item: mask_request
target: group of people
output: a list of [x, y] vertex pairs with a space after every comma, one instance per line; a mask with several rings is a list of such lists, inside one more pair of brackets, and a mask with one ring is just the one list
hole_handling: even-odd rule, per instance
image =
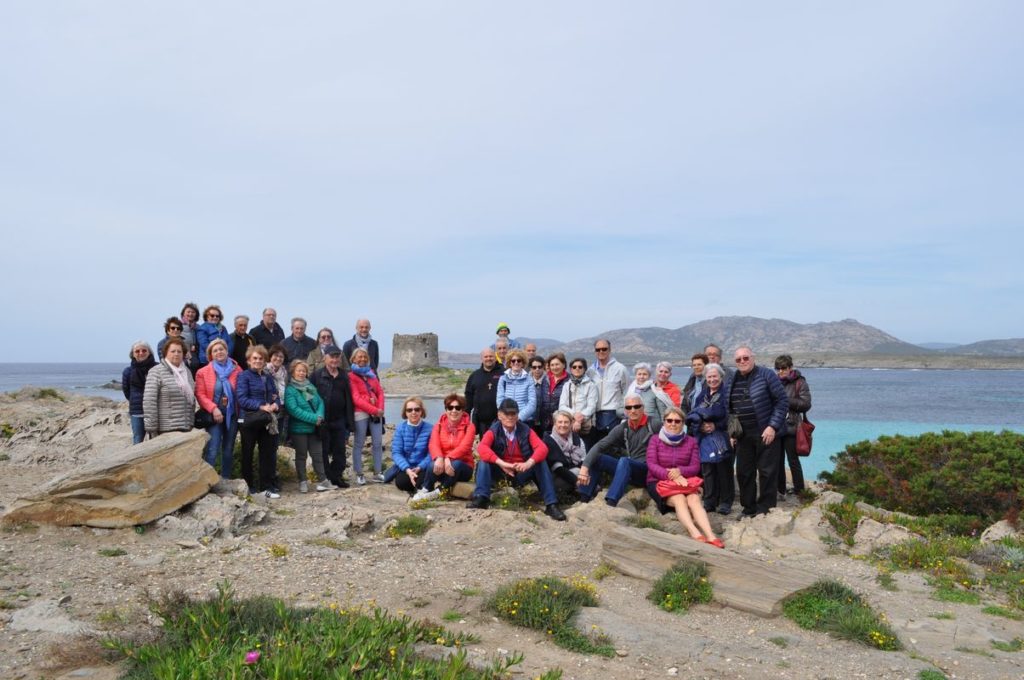
[[[361, 452], [370, 436], [374, 482], [393, 482], [415, 500], [433, 498], [456, 483], [475, 480], [470, 509], [488, 508], [495, 483], [502, 479], [515, 486], [535, 482], [550, 518], [564, 520], [558, 492], [589, 502], [604, 488], [606, 504], [617, 505], [630, 486], [646, 489], [662, 513], [674, 512], [691, 538], [721, 547], [707, 513], [731, 514], [738, 480], [743, 515], [767, 513], [787, 491], [785, 465], [789, 461], [794, 493], [802, 492], [804, 482], [796, 445], [796, 429], [811, 405], [810, 390], [788, 354], [777, 357], [774, 371], [758, 365], [749, 346], [734, 350], [735, 368], [723, 368], [721, 349], [712, 343], [691, 357], [691, 373], [681, 387], [672, 381], [673, 367], [669, 362], [635, 364], [631, 371], [613, 357], [608, 339], [595, 340], [593, 362], [556, 352], [543, 358], [534, 344], [514, 341], [506, 324], [499, 324], [494, 344], [481, 351], [481, 365], [468, 377], [464, 396], [453, 392], [443, 399], [444, 412], [431, 424], [422, 398], [406, 398], [392, 442], [392, 466], [384, 471], [382, 446], [385, 397], [377, 372], [380, 352], [367, 319], [357, 321], [355, 335], [339, 348], [329, 327], [308, 338], [304, 319], [294, 318], [286, 339], [272, 308], [265, 309], [260, 323], [250, 328], [247, 316], [234, 317], [234, 333], [227, 333], [219, 306], [206, 307], [200, 325], [198, 307], [188, 302], [179, 316], [167, 319], [158, 362], [147, 342], [135, 342], [123, 379], [135, 443], [164, 432], [204, 427], [211, 435], [203, 458], [230, 478], [235, 437], [241, 433], [241, 473], [252, 491], [279, 498], [276, 459], [278, 441], [286, 436], [294, 448], [300, 493], [309, 491], [306, 464], [311, 459], [317, 492], [347, 487], [345, 451], [348, 434], [353, 434], [355, 483], [367, 484]], [[259, 450], [257, 479], [253, 467], [255, 449]]]

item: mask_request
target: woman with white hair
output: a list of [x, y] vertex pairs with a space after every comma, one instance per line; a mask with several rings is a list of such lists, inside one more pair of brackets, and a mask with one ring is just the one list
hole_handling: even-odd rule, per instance
[[698, 438], [701, 461], [701, 474], [705, 481], [703, 489], [703, 504], [706, 511], [729, 515], [735, 494], [731, 471], [733, 453], [728, 436], [728, 412], [723, 390], [725, 372], [718, 363], [709, 363], [703, 370], [704, 386], [686, 417], [690, 432]]
[[625, 395], [635, 394], [641, 398], [645, 414], [649, 417], [655, 417], [660, 420], [662, 412], [666, 407], [659, 408], [658, 400], [654, 391], [654, 383], [651, 378], [651, 367], [649, 363], [639, 362], [633, 366], [634, 379], [627, 388]]
[[133, 344], [130, 351], [130, 365], [125, 368], [122, 374], [122, 389], [125, 397], [129, 403], [130, 421], [134, 445], [140, 443], [144, 440], [146, 432], [144, 422], [143, 399], [147, 376], [151, 368], [157, 364], [151, 348], [149, 344], [143, 341], [138, 341]]
[[674, 406], [679, 407], [681, 404], [681, 391], [678, 385], [674, 383], [670, 380], [673, 372], [673, 367], [671, 363], [667, 361], [661, 361], [656, 364], [655, 371], [654, 388], [655, 394], [665, 405], [666, 409]]

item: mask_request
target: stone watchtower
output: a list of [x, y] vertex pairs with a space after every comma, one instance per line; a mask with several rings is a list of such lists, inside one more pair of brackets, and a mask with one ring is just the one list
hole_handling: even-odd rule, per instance
[[418, 368], [439, 368], [438, 345], [438, 336], [433, 333], [423, 333], [415, 335], [394, 334], [393, 339], [392, 361], [391, 370], [396, 371], [403, 371]]

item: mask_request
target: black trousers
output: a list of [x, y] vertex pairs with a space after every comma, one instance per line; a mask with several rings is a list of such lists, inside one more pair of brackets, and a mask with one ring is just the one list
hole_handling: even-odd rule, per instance
[[322, 446], [322, 453], [327, 478], [336, 485], [341, 482], [343, 473], [346, 466], [346, 448], [348, 433], [344, 420], [335, 420], [337, 421], [325, 422], [319, 429]]
[[[270, 434], [265, 426], [248, 428], [241, 427], [241, 452], [242, 456], [241, 467], [242, 476], [250, 488], [258, 491], [262, 491], [278, 487], [276, 468], [277, 436]], [[253, 455], [255, 446], [259, 446], [259, 485], [254, 484], [255, 478], [253, 468]]]
[[740, 491], [740, 500], [744, 514], [750, 515], [766, 512], [777, 505], [778, 474], [782, 442], [777, 436], [770, 446], [765, 446], [759, 433], [746, 435], [736, 443], [736, 474]]
[[786, 480], [784, 462], [788, 459], [790, 469], [795, 493], [799, 493], [804, 490], [805, 484], [800, 457], [796, 451], [796, 434], [787, 434], [782, 440], [778, 469], [778, 487], [779, 493], [785, 493]]

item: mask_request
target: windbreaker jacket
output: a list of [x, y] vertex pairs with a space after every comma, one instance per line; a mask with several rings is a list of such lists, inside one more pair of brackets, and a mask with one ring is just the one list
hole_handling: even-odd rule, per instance
[[472, 468], [475, 463], [473, 452], [473, 445], [475, 437], [475, 429], [468, 414], [464, 414], [455, 425], [450, 433], [448, 426], [448, 416], [446, 412], [434, 426], [429, 441], [429, 451], [431, 459], [435, 460], [444, 457], [463, 462]]

